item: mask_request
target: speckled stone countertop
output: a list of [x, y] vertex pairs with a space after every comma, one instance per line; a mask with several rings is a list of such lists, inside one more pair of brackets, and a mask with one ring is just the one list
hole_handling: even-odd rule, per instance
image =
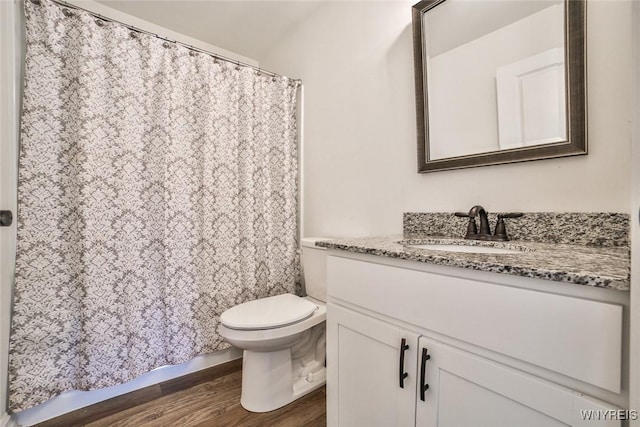
[[412, 248], [402, 244], [403, 235], [330, 240], [317, 242], [317, 246], [379, 256], [506, 274], [627, 291], [630, 283], [629, 248], [595, 247], [515, 241], [500, 243], [467, 241], [469, 240], [433, 238], [408, 240], [407, 243], [440, 243], [492, 245], [502, 248], [518, 250], [516, 254], [464, 253]]
[[[337, 239], [317, 242], [316, 246], [353, 252], [462, 268], [591, 286], [626, 291], [630, 290], [630, 255], [629, 246], [617, 244], [601, 246], [530, 241], [491, 242], [468, 240], [446, 236], [419, 236], [414, 232], [408, 234], [405, 228], [405, 235]], [[410, 247], [409, 244], [451, 244], [467, 246], [483, 246], [512, 250], [516, 253], [463, 253]]]

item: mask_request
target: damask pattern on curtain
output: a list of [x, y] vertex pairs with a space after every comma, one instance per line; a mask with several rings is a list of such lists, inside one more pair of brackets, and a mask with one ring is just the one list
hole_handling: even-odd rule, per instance
[[296, 127], [296, 82], [284, 77], [273, 78], [114, 23], [99, 20], [87, 13], [43, 0], [37, 5], [25, 0], [27, 45], [19, 177], [18, 239], [15, 290], [10, 349], [10, 410], [14, 412], [39, 404], [68, 389], [89, 390], [126, 382], [159, 366], [184, 362], [198, 355], [228, 347], [217, 333], [220, 313], [240, 302], [298, 290], [297, 217], [298, 169]]

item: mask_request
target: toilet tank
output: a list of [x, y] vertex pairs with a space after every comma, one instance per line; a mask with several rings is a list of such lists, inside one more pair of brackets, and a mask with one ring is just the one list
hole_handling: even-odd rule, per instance
[[328, 238], [301, 238], [301, 248], [302, 254], [301, 258], [304, 277], [304, 286], [306, 295], [321, 301], [326, 302], [326, 261], [327, 253], [325, 248], [316, 247], [314, 242], [322, 240], [331, 240]]

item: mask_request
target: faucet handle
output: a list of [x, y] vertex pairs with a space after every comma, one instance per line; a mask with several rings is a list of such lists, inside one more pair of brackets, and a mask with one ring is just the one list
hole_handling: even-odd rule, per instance
[[475, 217], [471, 216], [467, 213], [460, 212], [456, 212], [454, 214], [456, 217], [460, 217], [469, 218], [469, 220], [465, 237], [465, 239], [471, 239], [472, 234], [473, 235], [477, 235], [478, 231], [477, 230], [477, 226], [475, 221]]
[[496, 240], [508, 241], [509, 239], [506, 229], [505, 223], [503, 219], [506, 218], [515, 218], [522, 217], [524, 213], [502, 213], [497, 215], [498, 220], [497, 221], [494, 234]]
[[496, 216], [500, 219], [503, 218], [516, 218], [521, 217], [525, 214], [519, 212], [516, 212], [512, 213], [501, 213]]

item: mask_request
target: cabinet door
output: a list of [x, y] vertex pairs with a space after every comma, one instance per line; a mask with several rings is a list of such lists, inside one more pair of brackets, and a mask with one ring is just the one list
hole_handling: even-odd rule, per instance
[[[381, 321], [329, 303], [327, 314], [327, 426], [365, 426], [370, 427], [411, 426], [415, 424], [415, 402], [418, 335]], [[401, 349], [403, 341], [405, 349]]]
[[[478, 356], [426, 338], [421, 336], [419, 345], [418, 388], [418, 399], [416, 411], [416, 426], [462, 427], [507, 427], [516, 426], [545, 427], [586, 425], [595, 426], [620, 426], [620, 421], [611, 420], [614, 408], [604, 403], [585, 397], [580, 394]], [[420, 397], [423, 365], [425, 369], [424, 383], [429, 385], [424, 394], [424, 401]], [[423, 353], [428, 356], [423, 364]], [[590, 417], [589, 422], [582, 417]]]

